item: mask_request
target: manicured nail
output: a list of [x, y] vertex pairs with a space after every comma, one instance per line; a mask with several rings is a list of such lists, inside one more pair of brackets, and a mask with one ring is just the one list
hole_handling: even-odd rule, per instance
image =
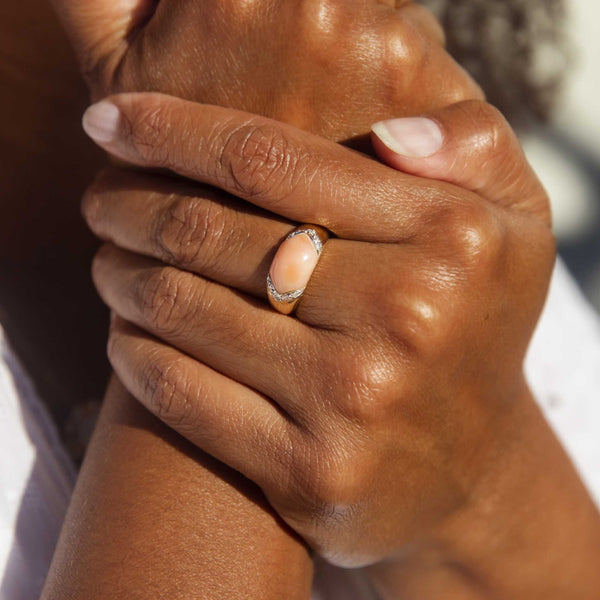
[[413, 158], [425, 158], [434, 154], [440, 150], [443, 142], [443, 137], [440, 127], [432, 119], [418, 117], [416, 118], [399, 118], [378, 122], [372, 126], [372, 132], [391, 150], [400, 155]]
[[82, 122], [84, 131], [96, 142], [100, 144], [106, 144], [114, 141], [117, 137], [120, 116], [120, 112], [117, 106], [111, 102], [107, 101], [101, 101], [89, 107], [84, 114]]

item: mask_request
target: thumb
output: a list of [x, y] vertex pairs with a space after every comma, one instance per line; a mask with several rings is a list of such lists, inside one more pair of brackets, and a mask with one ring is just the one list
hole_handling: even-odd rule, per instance
[[391, 167], [413, 175], [449, 182], [477, 193], [488, 201], [523, 210], [539, 217], [549, 224], [551, 220], [548, 199], [544, 189], [526, 158], [515, 133], [499, 111], [483, 101], [472, 100], [458, 103], [420, 117], [392, 119], [376, 123], [372, 128], [372, 142], [378, 157]]
[[158, 0], [50, 0], [71, 40], [84, 76], [94, 85], [108, 83], [98, 79], [106, 79], [116, 66], [127, 48], [127, 40], [134, 31], [148, 20], [155, 10]]

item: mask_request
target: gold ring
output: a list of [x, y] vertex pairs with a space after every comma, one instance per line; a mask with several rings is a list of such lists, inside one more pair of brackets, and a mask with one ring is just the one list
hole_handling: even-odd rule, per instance
[[274, 309], [283, 314], [289, 315], [295, 310], [307, 286], [322, 253], [324, 246], [330, 235], [324, 227], [307, 224], [297, 228], [288, 235], [279, 247], [272, 262], [267, 279], [267, 292], [270, 303]]

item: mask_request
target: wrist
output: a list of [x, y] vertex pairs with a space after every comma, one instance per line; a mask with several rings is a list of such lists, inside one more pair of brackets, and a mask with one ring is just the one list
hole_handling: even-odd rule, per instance
[[477, 452], [478, 476], [467, 503], [432, 531], [408, 547], [402, 555], [369, 568], [369, 575], [383, 598], [458, 598], [591, 598], [600, 585], [600, 578], [597, 567], [600, 562], [600, 516], [566, 455], [541, 414], [529, 391], [525, 389], [522, 398], [512, 404], [501, 420], [484, 452]]

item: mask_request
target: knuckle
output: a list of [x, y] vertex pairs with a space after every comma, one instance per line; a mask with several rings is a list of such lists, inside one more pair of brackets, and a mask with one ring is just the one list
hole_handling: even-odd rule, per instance
[[477, 100], [467, 100], [455, 106], [462, 115], [465, 122], [470, 123], [475, 133], [473, 137], [472, 144], [483, 157], [493, 158], [506, 149], [506, 145], [512, 138], [512, 130], [500, 110], [485, 101]]
[[327, 449], [319, 445], [319, 441], [315, 440], [310, 449], [296, 462], [292, 472], [292, 488], [296, 490], [295, 500], [300, 505], [302, 513], [312, 522], [319, 526], [331, 527], [337, 525], [347, 524], [348, 520], [352, 518], [356, 505], [360, 503], [364, 488], [361, 484], [362, 479], [361, 460], [358, 452], [353, 451], [346, 441], [335, 442], [330, 435]]
[[190, 303], [191, 290], [186, 274], [171, 268], [163, 268], [145, 276], [140, 282], [136, 295], [142, 319], [158, 332], [178, 332], [184, 326], [191, 308]]
[[170, 165], [168, 145], [170, 117], [168, 113], [169, 109], [164, 102], [151, 100], [129, 112], [124, 123], [132, 149], [143, 163], [159, 168]]
[[403, 72], [402, 80], [397, 83], [402, 83], [402, 89], [409, 85], [412, 80], [418, 77], [429, 59], [428, 45], [422, 37], [408, 27], [401, 23], [392, 30], [389, 30], [385, 38], [385, 59], [390, 68], [397, 69], [399, 65], [404, 65], [411, 68], [406, 68]]
[[335, 0], [301, 0], [298, 7], [298, 18], [295, 39], [303, 54], [313, 60], [323, 72], [330, 74], [332, 79], [337, 78], [343, 73], [350, 73], [349, 67], [353, 67], [353, 73], [367, 65], [367, 57], [378, 56], [382, 62], [376, 71], [383, 70], [383, 60], [385, 56], [383, 40], [374, 25], [374, 17], [370, 9]]
[[445, 48], [447, 44], [447, 39], [445, 30], [439, 18], [434, 14], [430, 8], [420, 4], [410, 2], [403, 5], [396, 10], [401, 14], [404, 13], [408, 15], [408, 18], [433, 39], [440, 46]]
[[437, 269], [423, 271], [423, 275], [434, 285], [438, 282], [442, 288], [449, 288], [452, 284], [469, 283], [471, 276], [490, 274], [505, 256], [506, 246], [506, 232], [503, 219], [498, 215], [498, 208], [477, 198], [455, 195], [446, 198], [429, 213], [422, 229], [423, 238], [432, 250], [436, 252], [440, 259]]
[[[452, 334], [457, 303], [455, 276], [456, 267], [453, 261], [449, 269], [447, 259], [441, 258], [424, 264], [419, 258], [415, 267], [408, 267], [405, 277], [395, 277], [381, 284], [377, 305], [382, 327], [394, 347], [394, 351], [388, 354], [395, 357], [395, 361], [385, 372], [388, 379], [383, 381], [381, 402], [389, 405], [388, 415], [390, 408], [395, 411], [404, 398], [411, 395], [410, 384], [410, 374], [415, 366], [431, 348], [443, 348]], [[447, 242], [444, 237], [442, 243], [446, 251]], [[451, 251], [454, 260], [455, 251]]]
[[400, 392], [398, 367], [384, 356], [385, 352], [380, 346], [375, 353], [364, 351], [355, 353], [350, 357], [346, 357], [338, 369], [341, 379], [341, 385], [337, 388], [344, 391], [338, 408], [349, 422], [364, 428], [370, 428], [387, 421], [394, 407]]
[[197, 266], [201, 260], [204, 266], [219, 257], [223, 249], [229, 246], [226, 238], [233, 234], [233, 229], [227, 221], [223, 207], [211, 202], [187, 196], [176, 196], [168, 205], [167, 209], [158, 217], [152, 237], [155, 251], [162, 257], [169, 262], [184, 268]]
[[484, 204], [472, 203], [454, 211], [452, 221], [447, 230], [460, 272], [468, 280], [473, 277], [480, 278], [489, 277], [495, 270], [504, 255], [504, 234], [501, 221], [495, 217], [491, 208]]
[[[400, 289], [400, 286], [390, 291], [385, 317], [387, 326], [396, 343], [400, 343], [404, 353], [405, 360], [409, 358], [415, 353], [420, 354], [427, 345], [438, 345], [443, 335], [447, 321], [441, 308], [439, 300], [440, 296], [439, 290], [434, 294], [429, 293], [432, 286], [432, 281], [425, 281], [416, 293], [407, 293], [407, 289]], [[396, 382], [396, 392], [398, 397], [402, 397], [403, 391], [399, 378]]]
[[193, 419], [193, 406], [191, 399], [192, 384], [186, 372], [177, 360], [166, 360], [155, 356], [145, 363], [141, 375], [141, 388], [145, 403], [149, 410], [159, 418], [175, 428], [189, 427]]
[[404, 334], [406, 339], [420, 359], [433, 355], [436, 356], [447, 348], [451, 343], [452, 337], [455, 332], [454, 309], [452, 302], [447, 302], [444, 311], [441, 306], [424, 295], [419, 298], [414, 298], [409, 302], [405, 313]]
[[301, 6], [301, 23], [309, 27], [313, 35], [310, 39], [314, 39], [315, 34], [317, 39], [326, 43], [331, 39], [331, 32], [339, 29], [345, 17], [349, 16], [345, 3], [341, 3], [334, 0], [303, 0]]
[[248, 197], [277, 193], [285, 193], [285, 189], [290, 186], [294, 178], [294, 173], [299, 165], [299, 156], [279, 127], [271, 125], [247, 123], [226, 133], [222, 148], [222, 154], [219, 161], [237, 191]]
[[469, 202], [455, 202], [439, 209], [434, 218], [433, 232], [429, 229], [431, 249], [438, 258], [432, 263], [414, 271], [411, 275], [411, 285], [407, 286], [401, 282], [392, 282], [386, 289], [384, 311], [385, 323], [394, 336], [405, 344], [406, 355], [434, 359], [456, 347], [456, 338], [464, 332], [466, 324], [464, 316], [472, 302], [474, 292], [480, 294], [496, 286], [505, 276], [510, 257], [510, 246], [503, 221], [497, 217], [495, 207], [483, 203]]
[[431, 44], [427, 38], [419, 32], [418, 28], [414, 27], [409, 20], [402, 18], [388, 20], [383, 26], [382, 35], [385, 51], [382, 56], [391, 69], [398, 69], [399, 64], [405, 66], [402, 76], [402, 84], [408, 84], [407, 77], [418, 77], [422, 68], [426, 67], [430, 58]]

